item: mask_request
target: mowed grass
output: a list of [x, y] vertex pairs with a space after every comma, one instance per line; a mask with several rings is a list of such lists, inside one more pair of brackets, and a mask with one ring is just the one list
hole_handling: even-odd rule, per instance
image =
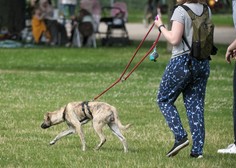
[[[216, 26], [220, 26], [224, 27], [227, 26], [225, 27], [229, 26], [232, 27], [234, 26], [233, 23], [232, 13], [230, 12], [228, 13], [221, 14], [219, 13], [213, 13], [212, 16], [212, 21], [215, 25]], [[132, 10], [129, 14], [128, 22], [132, 23], [133, 22], [138, 23], [142, 23], [142, 22], [144, 15], [143, 11], [137, 10]], [[168, 23], [169, 20], [167, 14], [162, 14], [162, 18], [164, 23]]]
[[[120, 118], [123, 124], [131, 123], [132, 127], [124, 133], [129, 146], [129, 152], [124, 154], [122, 145], [106, 126], [104, 130], [107, 137], [107, 141], [100, 151], [94, 151], [94, 147], [98, 144], [99, 140], [90, 123], [84, 126], [84, 131], [87, 143], [87, 151], [82, 152], [79, 136], [74, 134], [60, 140], [53, 147], [48, 144], [58, 133], [67, 128], [64, 123], [45, 130], [40, 128], [45, 112], [56, 110], [69, 102], [76, 101], [91, 100], [119, 78], [124, 68], [133, 54], [138, 43], [134, 42], [132, 46], [122, 47], [100, 47], [96, 49], [82, 48], [54, 48], [14, 49], [0, 49], [0, 105], [1, 109], [0, 136], [0, 166], [5, 168], [18, 167], [46, 168], [55, 167], [75, 167], [102, 168], [106, 167], [143, 168], [165, 167], [170, 168], [194, 167], [199, 168], [234, 167], [236, 163], [236, 155], [223, 155], [217, 154], [217, 149], [225, 147], [233, 141], [232, 98], [232, 81], [234, 64], [229, 65], [224, 60], [225, 46], [219, 46], [218, 55], [213, 57], [211, 63], [211, 75], [208, 82], [206, 99], [205, 112], [206, 138], [203, 159], [191, 159], [189, 156], [191, 144], [174, 158], [169, 158], [165, 156], [172, 146], [174, 141], [173, 136], [156, 104], [156, 95], [163, 72], [171, 55], [165, 51], [165, 43], [158, 43], [158, 49], [160, 56], [156, 64], [146, 59], [127, 81], [118, 84], [97, 100], [112, 104], [118, 109]], [[176, 102], [184, 126], [188, 132], [191, 141], [188, 123], [181, 96]], [[153, 43], [149, 42], [144, 44], [131, 66], [137, 63]]]

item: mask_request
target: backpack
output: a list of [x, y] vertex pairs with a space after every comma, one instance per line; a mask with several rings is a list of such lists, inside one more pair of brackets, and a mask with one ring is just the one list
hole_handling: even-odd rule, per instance
[[214, 25], [211, 21], [209, 17], [209, 13], [208, 6], [205, 4], [203, 4], [203, 13], [199, 16], [194, 13], [188, 6], [182, 5], [181, 6], [182, 8], [186, 10], [192, 21], [193, 32], [192, 41], [192, 46], [191, 48], [184, 36], [183, 39], [186, 44], [190, 50], [190, 55], [194, 57], [199, 60], [210, 59], [210, 55], [215, 55], [217, 51], [217, 48], [214, 46], [213, 41], [214, 29]]

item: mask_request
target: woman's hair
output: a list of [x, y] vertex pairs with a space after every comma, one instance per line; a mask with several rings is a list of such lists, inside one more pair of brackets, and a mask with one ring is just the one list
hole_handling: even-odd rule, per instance
[[177, 0], [178, 5], [179, 4], [183, 4], [187, 2], [188, 3], [206, 3], [206, 0]]

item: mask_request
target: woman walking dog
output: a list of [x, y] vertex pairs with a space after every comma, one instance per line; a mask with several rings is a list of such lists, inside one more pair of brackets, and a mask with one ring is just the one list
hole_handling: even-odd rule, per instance
[[[190, 153], [190, 157], [197, 158], [203, 158], [203, 150], [205, 137], [204, 116], [204, 102], [207, 82], [210, 72], [209, 59], [205, 59], [199, 60], [193, 57], [192, 56], [191, 50], [188, 44], [192, 44], [192, 38], [193, 32], [192, 21], [188, 13], [181, 5], [187, 6], [195, 15], [200, 16], [205, 12], [208, 12], [208, 19], [211, 19], [211, 11], [206, 5], [205, 0], [177, 0], [178, 5], [175, 9], [171, 18], [172, 24], [171, 30], [167, 30], [163, 24], [162, 19], [158, 18], [155, 22], [155, 24], [162, 33], [168, 42], [173, 45], [172, 54], [169, 64], [167, 66], [161, 81], [157, 97], [157, 102], [161, 111], [165, 118], [167, 123], [174, 135], [175, 140], [173, 148], [167, 153], [167, 157], [172, 157], [179, 153], [178, 152], [189, 144], [188, 135], [181, 122], [178, 110], [174, 104], [179, 95], [182, 93], [192, 136], [192, 147]], [[183, 39], [184, 36], [186, 40]]]

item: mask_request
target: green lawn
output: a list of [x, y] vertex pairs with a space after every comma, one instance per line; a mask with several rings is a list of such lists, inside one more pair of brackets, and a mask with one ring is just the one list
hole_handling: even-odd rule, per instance
[[[93, 130], [89, 122], [84, 128], [87, 144], [87, 152], [81, 152], [81, 145], [78, 135], [71, 135], [62, 139], [53, 146], [49, 146], [49, 142], [61, 131], [66, 128], [65, 123], [45, 130], [40, 128], [45, 113], [59, 108], [69, 102], [76, 101], [91, 100], [117, 79], [133, 54], [138, 43], [126, 47], [100, 47], [96, 49], [80, 48], [60, 48], [0, 49], [0, 105], [1, 109], [0, 136], [0, 167], [6, 168], [19, 167], [36, 168], [73, 167], [99, 167], [135, 168], [174, 167], [181, 168], [185, 167], [200, 168], [228, 168], [236, 166], [235, 155], [223, 155], [217, 154], [217, 149], [224, 147], [233, 142], [232, 99], [232, 81], [234, 64], [230, 65], [224, 61], [225, 46], [218, 45], [220, 53], [211, 60], [211, 75], [209, 79], [207, 90], [205, 115], [206, 133], [206, 139], [203, 159], [197, 160], [189, 158], [190, 146], [183, 150], [175, 158], [167, 158], [165, 155], [173, 145], [173, 136], [166, 124], [162, 115], [156, 105], [156, 93], [165, 67], [169, 59], [169, 53], [165, 52], [165, 43], [158, 43], [160, 57], [156, 63], [150, 62], [147, 58], [127, 81], [118, 84], [99, 99], [113, 105], [118, 109], [120, 118], [123, 124], [131, 123], [132, 127], [124, 133], [129, 146], [129, 152], [124, 155], [122, 145], [116, 137], [106, 128], [107, 141], [99, 152], [92, 149], [99, 143], [99, 139]], [[181, 96], [176, 103], [182, 117], [183, 124], [189, 134], [189, 140], [191, 137]], [[151, 41], [144, 44], [133, 63], [137, 63], [151, 45]]]
[[[227, 13], [223, 14], [212, 14], [212, 19], [213, 23], [217, 26], [232, 26], [233, 28], [233, 21], [232, 14], [230, 13]], [[143, 12], [138, 11], [135, 10], [131, 12], [129, 16], [129, 20], [128, 21], [132, 23], [132, 22], [136, 22], [141, 23], [143, 19]], [[166, 23], [168, 22], [167, 14], [163, 14], [162, 19], [163, 17], [163, 22]]]

